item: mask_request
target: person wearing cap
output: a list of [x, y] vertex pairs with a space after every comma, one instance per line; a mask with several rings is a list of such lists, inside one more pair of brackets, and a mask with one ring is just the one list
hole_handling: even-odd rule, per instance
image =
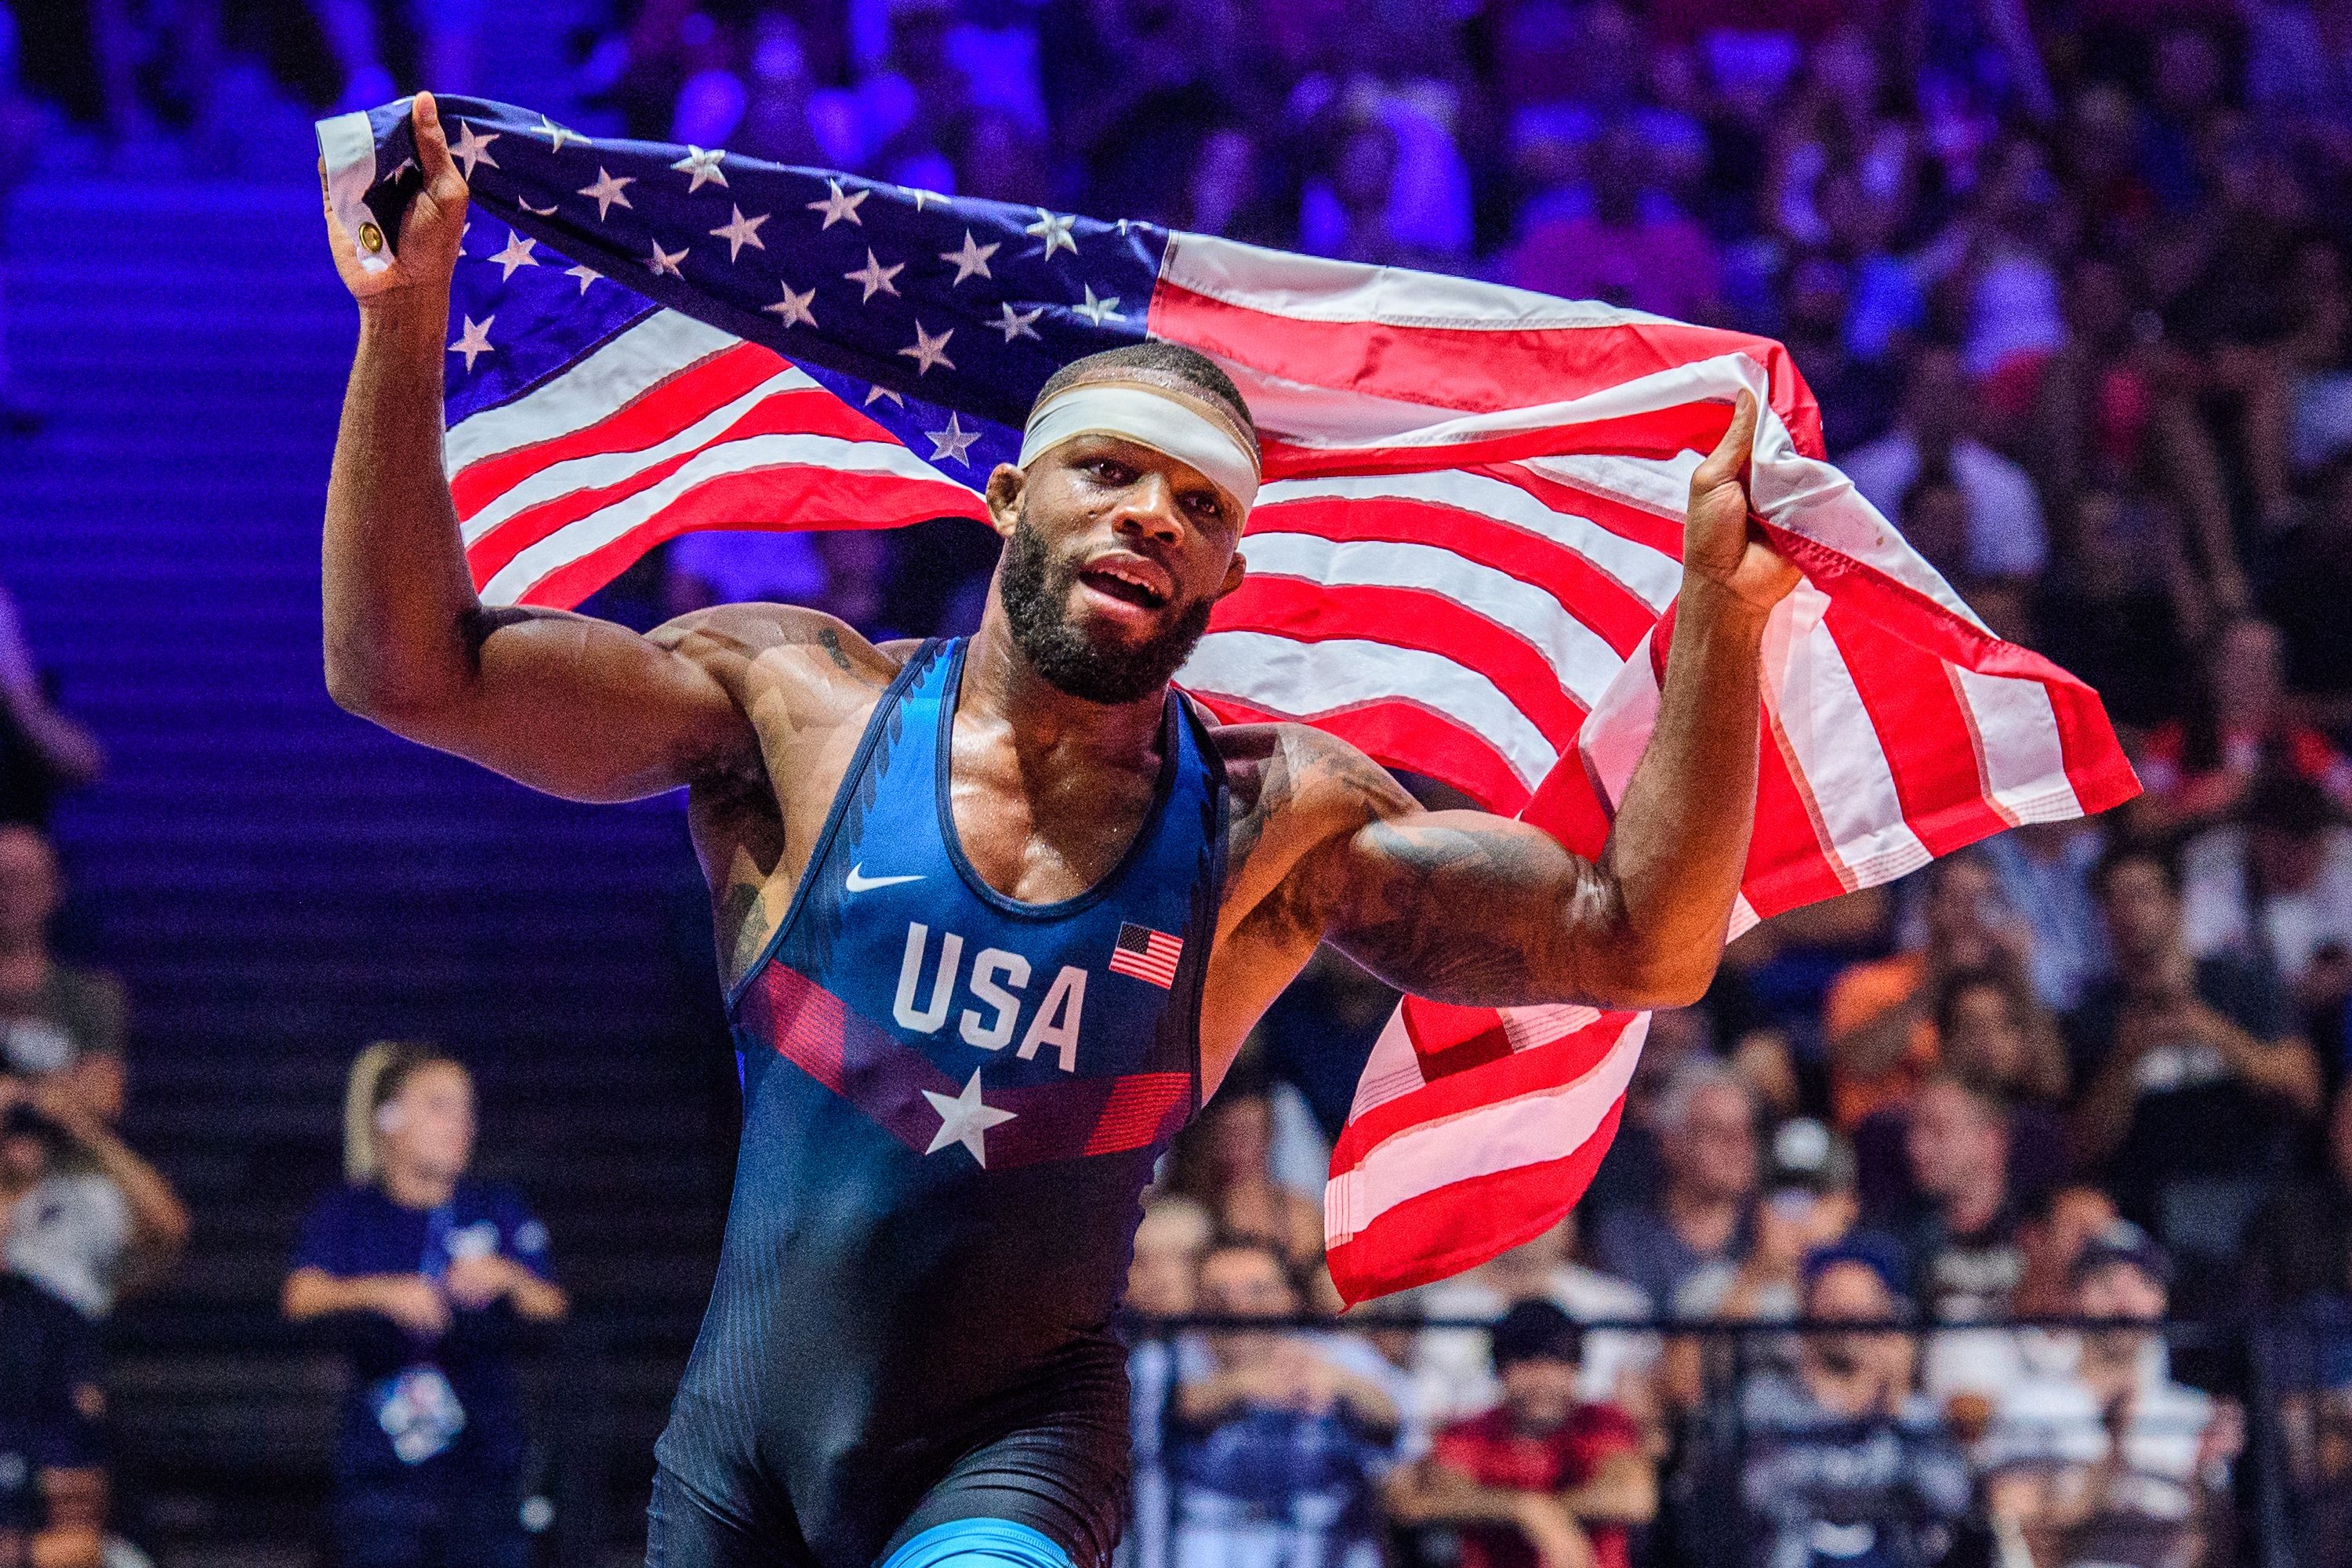
[[[1142, 1191], [1173, 1134], [1217, 1088], [1257, 1021], [1325, 941], [1396, 988], [1458, 1005], [1689, 1006], [1719, 965], [1755, 820], [1765, 629], [1800, 576], [1753, 522], [1747, 479], [1760, 409], [1743, 391], [1688, 479], [1673, 623], [1654, 731], [1591, 860], [1528, 823], [1475, 811], [1429, 811], [1352, 744], [1304, 723], [1216, 724], [1170, 684], [1247, 574], [1242, 536], [1268, 466], [1251, 405], [1228, 371], [1202, 353], [1151, 337], [1059, 363], [1056, 328], [1006, 352], [1007, 383], [1031, 395], [1018, 451], [988, 470], [985, 502], [1004, 550], [971, 637], [875, 645], [840, 619], [798, 605], [719, 605], [643, 634], [588, 616], [480, 601], [443, 461], [450, 296], [469, 195], [430, 94], [410, 106], [418, 177], [390, 251], [327, 206], [329, 240], [361, 321], [324, 513], [322, 644], [330, 694], [356, 715], [556, 795], [610, 803], [687, 789], [743, 1077], [743, 1148], [709, 1310], [657, 1453], [647, 1556], [659, 1568], [785, 1562], [830, 1568], [1094, 1568], [1118, 1537], [1129, 1469], [1124, 1352], [1112, 1328]], [[915, 394], [917, 371], [880, 355], [882, 379]]]
[[1387, 1491], [1391, 1512], [1400, 1523], [1419, 1527], [1451, 1526], [1459, 1531], [1463, 1568], [1629, 1568], [1631, 1531], [1653, 1521], [1659, 1502], [1656, 1475], [1633, 1420], [1615, 1406], [1580, 1397], [1582, 1331], [1557, 1304], [1539, 1300], [1518, 1302], [1496, 1323], [1491, 1333], [1491, 1357], [1503, 1395], [1497, 1407], [1441, 1431], [1427, 1459], [1397, 1471]]
[[1967, 1463], [1934, 1405], [1913, 1388], [1916, 1342], [1902, 1324], [1906, 1313], [1899, 1259], [1869, 1238], [1852, 1238], [1810, 1253], [1800, 1269], [1804, 1319], [1828, 1327], [1806, 1331], [1793, 1369], [1756, 1377], [1739, 1393], [1739, 1421], [1725, 1437], [1745, 1510], [1738, 1558], [1759, 1568], [1907, 1568], [1941, 1560], [1973, 1495]]
[[2139, 1226], [2118, 1219], [2089, 1240], [2072, 1268], [2074, 1311], [2108, 1325], [2083, 1331], [2073, 1366], [2048, 1369], [2019, 1384], [1999, 1405], [1980, 1458], [1987, 1474], [1986, 1498], [1997, 1527], [2029, 1552], [2035, 1568], [2069, 1568], [2075, 1563], [2159, 1568], [2200, 1558], [2225, 1524], [2230, 1468], [2242, 1441], [2242, 1423], [2234, 1408], [2171, 1380], [2161, 1324], [2168, 1310], [2171, 1265], [2162, 1248]]

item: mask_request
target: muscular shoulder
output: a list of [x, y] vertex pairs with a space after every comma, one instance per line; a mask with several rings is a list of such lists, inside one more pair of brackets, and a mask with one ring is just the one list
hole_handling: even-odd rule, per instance
[[1250, 908], [1267, 899], [1320, 848], [1352, 836], [1372, 821], [1416, 811], [1415, 802], [1387, 771], [1349, 743], [1307, 725], [1294, 723], [1260, 723], [1223, 727], [1214, 731], [1215, 743], [1225, 765], [1233, 800], [1229, 858], [1229, 903]]
[[734, 604], [692, 612], [650, 632], [651, 640], [698, 662], [731, 688], [754, 679], [792, 687], [830, 687], [845, 680], [868, 687], [885, 685], [898, 672], [913, 645], [895, 643], [878, 648], [842, 620], [822, 612], [795, 606], [763, 604]]

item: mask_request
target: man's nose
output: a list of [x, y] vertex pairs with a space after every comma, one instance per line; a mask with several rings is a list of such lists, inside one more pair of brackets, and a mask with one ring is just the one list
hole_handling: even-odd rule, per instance
[[1122, 492], [1112, 518], [1115, 528], [1173, 542], [1181, 537], [1183, 523], [1172, 487], [1162, 474], [1146, 472]]

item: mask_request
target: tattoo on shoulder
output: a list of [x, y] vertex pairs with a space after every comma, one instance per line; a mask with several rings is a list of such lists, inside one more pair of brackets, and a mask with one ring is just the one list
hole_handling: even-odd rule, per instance
[[856, 673], [856, 666], [842, 646], [836, 631], [829, 626], [819, 629], [818, 640], [836, 667], [845, 672]]

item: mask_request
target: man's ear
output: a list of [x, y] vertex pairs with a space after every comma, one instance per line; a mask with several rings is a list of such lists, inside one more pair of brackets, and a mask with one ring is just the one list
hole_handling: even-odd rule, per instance
[[1017, 524], [1025, 490], [1025, 473], [1010, 463], [999, 463], [991, 474], [984, 493], [991, 515], [991, 526], [1003, 538], [1010, 539]]
[[1224, 577], [1215, 595], [1220, 600], [1235, 591], [1243, 584], [1247, 570], [1245, 559], [1237, 549], [1231, 559]]

